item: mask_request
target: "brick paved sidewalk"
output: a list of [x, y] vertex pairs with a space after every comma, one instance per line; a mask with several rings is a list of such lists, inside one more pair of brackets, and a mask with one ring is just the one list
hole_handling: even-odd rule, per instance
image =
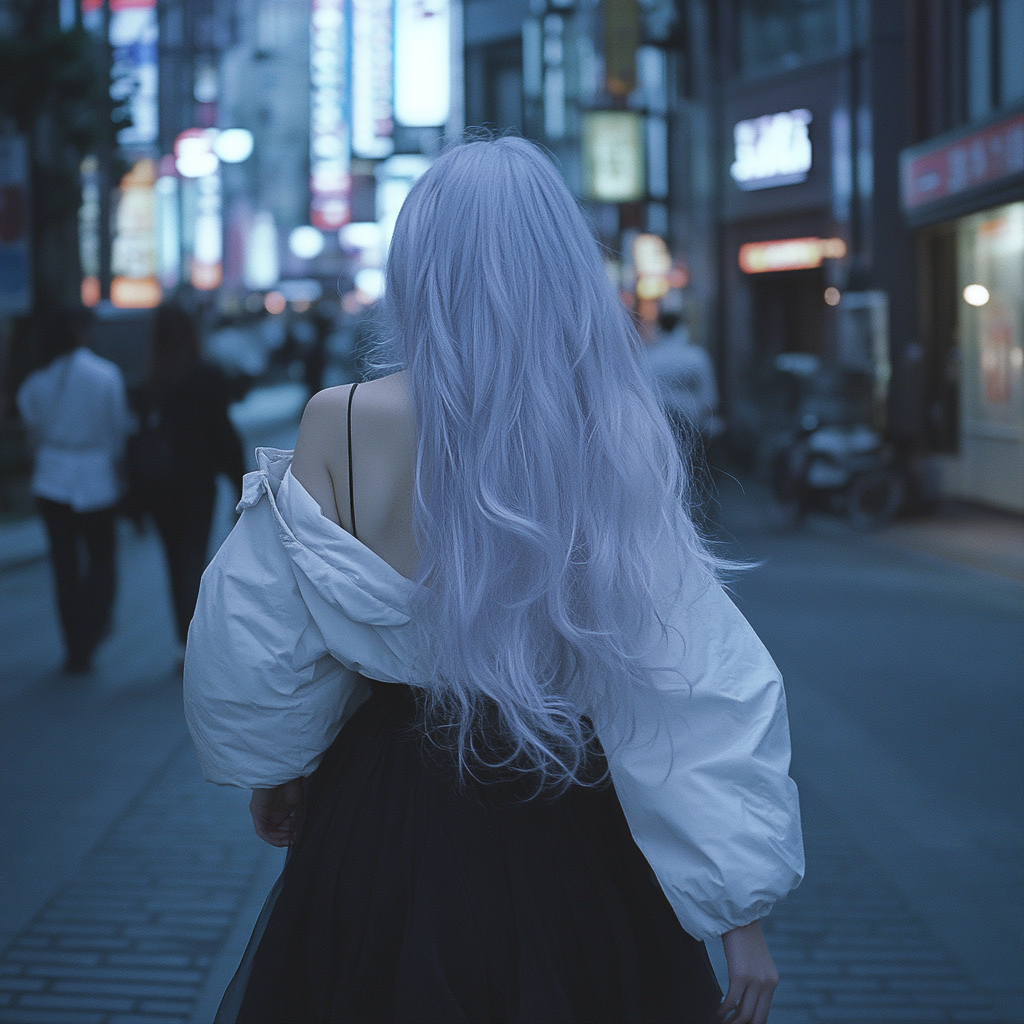
[[805, 791], [802, 795], [807, 872], [803, 884], [766, 919], [765, 930], [782, 979], [774, 999], [770, 1024], [896, 1024], [903, 1021], [919, 1024], [1019, 1024], [1002, 1016], [922, 923], [917, 920], [852, 838], [830, 822], [827, 810]]
[[207, 992], [212, 973], [220, 990], [230, 976], [231, 964], [218, 957], [232, 937], [236, 964], [246, 935], [237, 936], [236, 921], [269, 891], [267, 866], [272, 869], [281, 861], [244, 826], [239, 792], [214, 787], [201, 779], [190, 742], [185, 740], [175, 750], [87, 858], [71, 882], [51, 900], [0, 957], [0, 1021], [4, 1024], [187, 1024], [200, 1009], [209, 1024], [220, 992]]
[[[86, 859], [80, 871], [0, 956], [0, 1023], [9, 1024], [207, 1024], [240, 953], [256, 902], [266, 893], [278, 858], [239, 824], [239, 794], [202, 782], [189, 744], [180, 744], [142, 793]], [[766, 929], [783, 979], [776, 996], [771, 1024], [866, 1024], [870, 1022], [919, 1022], [923, 1024], [983, 1024], [1005, 1020], [881, 878], [862, 850], [828, 820], [828, 811], [804, 795], [808, 876], [802, 886], [768, 918]]]

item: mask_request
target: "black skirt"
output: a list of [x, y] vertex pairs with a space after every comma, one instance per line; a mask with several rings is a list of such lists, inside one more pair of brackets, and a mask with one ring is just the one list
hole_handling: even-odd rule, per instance
[[305, 825], [218, 1015], [218, 1024], [327, 1024], [331, 1022], [520, 1022], [524, 1024], [668, 1022], [704, 1024], [711, 1021], [722, 996], [703, 944], [684, 932], [631, 836], [613, 788], [574, 786], [560, 796], [519, 800], [514, 784], [465, 782], [424, 744], [416, 700], [408, 687], [374, 683], [374, 694], [349, 721], [308, 783]]

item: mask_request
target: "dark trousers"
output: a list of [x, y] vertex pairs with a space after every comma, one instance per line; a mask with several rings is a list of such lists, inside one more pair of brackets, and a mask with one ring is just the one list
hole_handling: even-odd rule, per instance
[[77, 513], [70, 506], [38, 497], [37, 504], [48, 534], [58, 608], [70, 667], [81, 668], [88, 667], [92, 654], [109, 627], [115, 592], [115, 512], [113, 508]]
[[215, 493], [192, 495], [187, 503], [177, 500], [159, 502], [151, 513], [164, 546], [170, 579], [173, 605], [178, 636], [183, 644], [187, 638], [188, 628], [195, 611], [202, 576], [207, 564], [206, 556], [213, 514]]

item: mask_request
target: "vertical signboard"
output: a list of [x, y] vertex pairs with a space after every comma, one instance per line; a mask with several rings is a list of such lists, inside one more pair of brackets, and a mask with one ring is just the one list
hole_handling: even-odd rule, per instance
[[155, 184], [157, 275], [163, 289], [172, 290], [180, 284], [181, 250], [179, 214], [179, 186], [172, 157], [165, 157], [161, 159], [158, 177]]
[[432, 127], [444, 125], [448, 120], [451, 103], [451, 69], [450, 65], [451, 13], [449, 0], [395, 0], [394, 51], [395, 55], [394, 100], [395, 118], [401, 125], [409, 127]]
[[0, 136], [0, 313], [19, 314], [28, 312], [32, 303], [27, 145], [24, 137], [19, 135]]
[[160, 304], [161, 288], [157, 276], [154, 187], [156, 179], [156, 166], [153, 160], [145, 158], [136, 162], [132, 169], [121, 181], [115, 219], [111, 258], [111, 303], [122, 308], [149, 308]]
[[91, 155], [84, 158], [80, 166], [82, 190], [82, 201], [79, 211], [79, 247], [82, 276], [81, 287], [81, 299], [84, 306], [94, 306], [100, 301], [100, 218], [101, 214], [99, 162], [96, 156]]
[[350, 197], [351, 185], [350, 166], [351, 152], [348, 113], [348, 41], [345, 0], [312, 0], [310, 46], [311, 119], [310, 128], [310, 145], [311, 189], [310, 224], [322, 230], [336, 230], [350, 220]]
[[[109, 0], [107, 34], [111, 50], [110, 97], [118, 107], [127, 108], [131, 122], [117, 132], [117, 145], [132, 168], [122, 180], [114, 196], [111, 229], [111, 303], [124, 308], [150, 307], [159, 303], [162, 290], [158, 279], [156, 258], [157, 232], [154, 186], [156, 180], [155, 147], [158, 141], [158, 24], [156, 0]], [[83, 303], [94, 304], [100, 299], [99, 267], [101, 239], [102, 181], [96, 159], [87, 159], [82, 166], [82, 204], [79, 211]], [[105, 8], [101, 0], [81, 0], [83, 22], [90, 31], [102, 33]]]
[[118, 145], [126, 148], [145, 147], [156, 143], [158, 136], [158, 30], [156, 0], [110, 0], [109, 40], [112, 52], [111, 96], [116, 102], [127, 104], [131, 115], [131, 125], [120, 130], [117, 136]]
[[392, 0], [352, 0], [352, 147], [355, 155], [363, 158], [376, 159], [387, 157], [393, 152]]
[[213, 290], [221, 285], [223, 274], [223, 230], [221, 206], [221, 177], [218, 163], [216, 170], [195, 179], [195, 221], [191, 267], [191, 283], [197, 290]]
[[592, 201], [610, 203], [632, 202], [644, 198], [646, 187], [644, 121], [640, 114], [629, 111], [587, 111], [583, 117], [583, 193], [585, 198]]

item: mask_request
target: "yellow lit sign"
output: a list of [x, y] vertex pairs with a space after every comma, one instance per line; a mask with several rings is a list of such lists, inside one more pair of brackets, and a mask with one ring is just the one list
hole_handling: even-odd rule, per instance
[[846, 242], [840, 238], [806, 237], [772, 241], [746, 243], [740, 247], [738, 261], [741, 271], [750, 274], [800, 269], [812, 269], [820, 266], [824, 258], [844, 258], [847, 252]]
[[589, 111], [583, 115], [583, 192], [585, 198], [592, 201], [613, 203], [632, 202], [642, 199], [645, 194], [644, 134], [642, 115], [628, 111]]

